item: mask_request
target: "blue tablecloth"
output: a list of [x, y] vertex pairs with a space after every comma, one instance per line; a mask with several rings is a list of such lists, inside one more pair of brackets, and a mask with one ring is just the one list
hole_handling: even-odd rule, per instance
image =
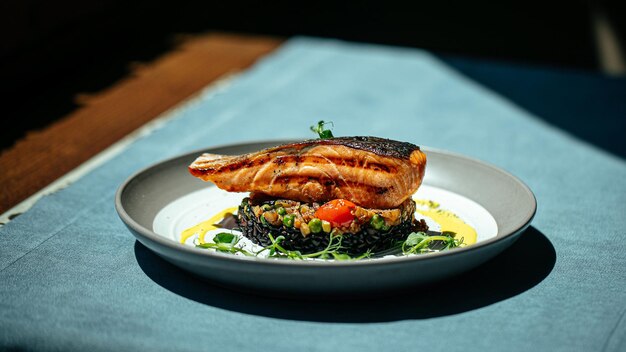
[[[418, 350], [437, 351], [626, 351], [626, 181], [626, 162], [548, 124], [457, 73], [428, 53], [414, 50], [301, 38], [293, 39], [224, 88], [207, 91], [181, 107], [163, 127], [131, 144], [126, 150], [65, 189], [48, 196], [0, 230], [0, 349], [48, 350], [255, 351], [343, 351]], [[136, 170], [171, 156], [203, 147], [261, 139], [313, 137], [307, 127], [319, 119], [333, 120], [335, 135], [376, 135], [457, 152], [498, 165], [523, 179], [537, 195], [538, 211], [530, 229], [506, 252], [481, 267], [451, 281], [385, 297], [342, 301], [306, 301], [262, 297], [215, 287], [173, 267], [136, 242], [114, 212], [114, 194], [119, 184]]]

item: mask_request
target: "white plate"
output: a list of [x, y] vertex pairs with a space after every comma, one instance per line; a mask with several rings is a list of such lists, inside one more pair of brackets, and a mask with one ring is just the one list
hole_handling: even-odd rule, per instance
[[[227, 192], [209, 184], [205, 188], [187, 194], [171, 202], [158, 212], [154, 219], [152, 230], [158, 235], [176, 242], [181, 242], [183, 231], [210, 218], [228, 208], [237, 207], [248, 194]], [[497, 225], [495, 220], [488, 211], [475, 202], [458, 194], [428, 185], [423, 185], [413, 198], [431, 200], [441, 204], [440, 209], [450, 211], [459, 217], [477, 232], [477, 238], [476, 243], [495, 237], [497, 233]], [[441, 231], [439, 224], [432, 219], [418, 213], [416, 217], [425, 219], [431, 231]], [[198, 238], [197, 234], [186, 239], [185, 245], [194, 246], [194, 241]], [[213, 234], [225, 231], [221, 229], [208, 231], [206, 239], [209, 240]], [[242, 236], [242, 241], [247, 248], [252, 248], [251, 242]], [[241, 235], [240, 231], [231, 231], [236, 234]]]
[[423, 284], [450, 277], [480, 265], [505, 249], [527, 228], [536, 211], [536, 201], [530, 189], [515, 177], [495, 167], [473, 159], [443, 151], [423, 148], [429, 158], [425, 179], [416, 197], [440, 202], [441, 207], [454, 212], [478, 232], [477, 244], [444, 252], [412, 256], [399, 256], [353, 261], [298, 261], [237, 256], [196, 248], [189, 241], [185, 244], [180, 243], [181, 232], [226, 208], [238, 205], [245, 194], [224, 192], [189, 175], [186, 167], [202, 152], [221, 154], [241, 154], [280, 144], [286, 141], [271, 141], [227, 146], [189, 153], [151, 166], [133, 175], [119, 187], [116, 197], [116, 208], [121, 218], [139, 241], [165, 259], [185, 270], [192, 272], [215, 283], [243, 289], [283, 295], [325, 295], [371, 293]]

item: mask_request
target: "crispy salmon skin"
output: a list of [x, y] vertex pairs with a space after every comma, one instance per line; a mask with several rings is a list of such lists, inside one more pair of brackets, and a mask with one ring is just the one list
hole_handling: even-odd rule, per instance
[[304, 202], [323, 202], [343, 198], [363, 207], [377, 209], [388, 209], [397, 207], [414, 194], [421, 184], [424, 176], [426, 164], [426, 156], [418, 146], [409, 143], [374, 137], [341, 137], [337, 138], [309, 140], [277, 146], [256, 152], [237, 156], [202, 154], [188, 167], [191, 174], [205, 181], [211, 181], [219, 188], [233, 192], [251, 192]]

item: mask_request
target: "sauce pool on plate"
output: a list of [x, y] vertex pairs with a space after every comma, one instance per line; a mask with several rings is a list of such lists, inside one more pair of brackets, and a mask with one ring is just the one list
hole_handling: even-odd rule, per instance
[[205, 243], [205, 237], [207, 232], [220, 228], [214, 224], [216, 224], [220, 222], [227, 216], [234, 213], [239, 207], [231, 207], [223, 210], [218, 213], [209, 219], [183, 231], [180, 238], [180, 243], [184, 243], [195, 234], [199, 235], [198, 236], [198, 240], [199, 244]]
[[440, 208], [440, 204], [432, 200], [414, 199], [418, 208], [416, 212], [430, 219], [439, 225], [439, 232], [451, 232], [455, 233], [454, 239], [463, 239], [461, 246], [466, 246], [476, 243], [477, 239], [477, 233], [475, 229], [466, 223], [456, 214], [451, 211]]

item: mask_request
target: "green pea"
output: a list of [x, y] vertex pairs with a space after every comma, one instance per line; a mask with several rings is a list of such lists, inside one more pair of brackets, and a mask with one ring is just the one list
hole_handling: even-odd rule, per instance
[[289, 227], [293, 227], [295, 218], [295, 215], [291, 214], [288, 214], [283, 217], [283, 222], [284, 226]]
[[315, 218], [311, 220], [310, 220], [308, 224], [309, 227], [312, 233], [318, 233], [322, 231], [322, 221], [319, 219]]
[[377, 214], [374, 214], [370, 220], [370, 226], [377, 230], [385, 230], [385, 227], [389, 228], [386, 226], [384, 218]]
[[280, 207], [277, 209], [277, 213], [280, 215], [285, 215], [286, 213], [286, 211], [284, 207]]

